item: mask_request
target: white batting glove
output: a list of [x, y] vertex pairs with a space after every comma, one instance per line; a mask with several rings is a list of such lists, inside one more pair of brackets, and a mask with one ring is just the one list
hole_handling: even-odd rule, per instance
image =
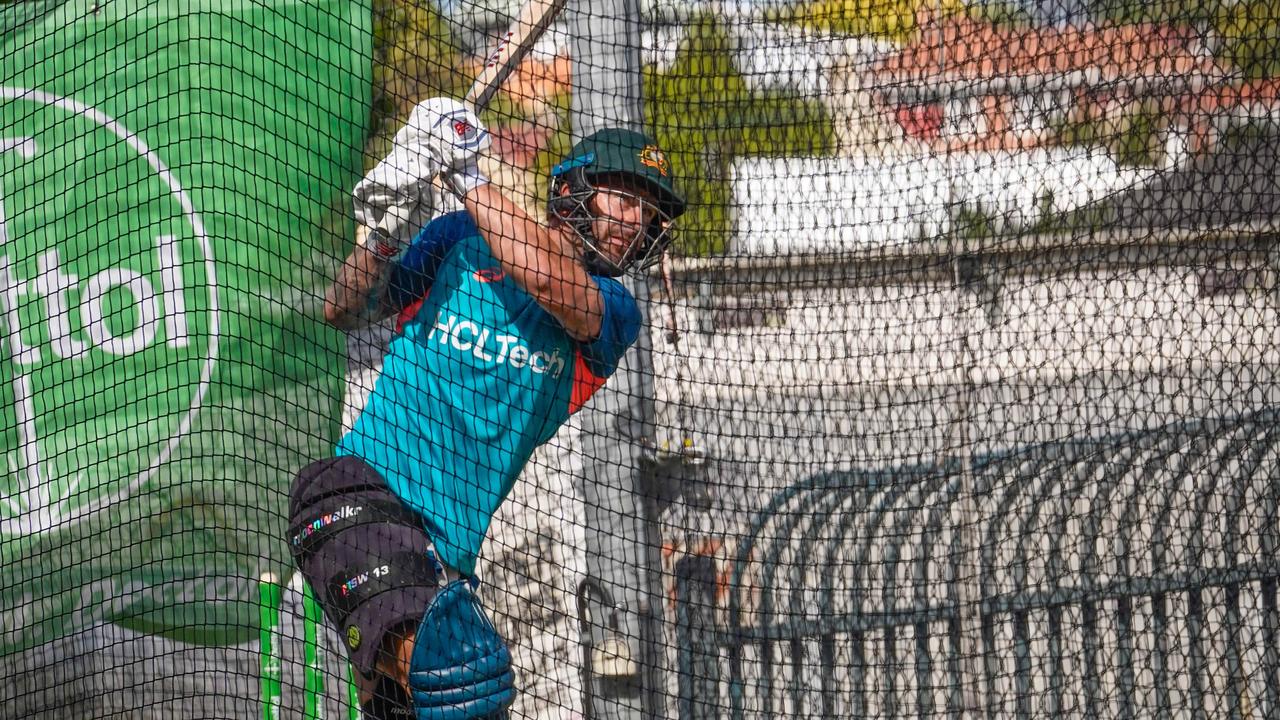
[[443, 178], [452, 191], [460, 198], [479, 186], [490, 182], [478, 168], [479, 154], [490, 146], [491, 140], [489, 133], [477, 116], [458, 100], [445, 97], [427, 99], [416, 106], [410, 116], [406, 129], [413, 128], [414, 138], [440, 163]]
[[431, 218], [433, 211], [433, 198], [430, 187], [432, 180], [440, 171], [440, 164], [431, 153], [408, 137], [402, 137], [403, 132], [396, 135], [394, 149], [362, 179], [353, 190], [354, 212], [357, 221], [371, 230], [366, 236], [366, 247], [384, 257], [394, 257], [404, 249]]

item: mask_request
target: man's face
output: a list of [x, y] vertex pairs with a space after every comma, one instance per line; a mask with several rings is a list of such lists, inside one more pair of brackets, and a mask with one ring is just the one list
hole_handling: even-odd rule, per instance
[[620, 267], [625, 267], [636, 250], [643, 245], [644, 234], [658, 212], [656, 198], [648, 189], [624, 178], [605, 176], [594, 180], [592, 184], [597, 189], [589, 205], [592, 216], [592, 234], [596, 241], [597, 251], [603, 258]]

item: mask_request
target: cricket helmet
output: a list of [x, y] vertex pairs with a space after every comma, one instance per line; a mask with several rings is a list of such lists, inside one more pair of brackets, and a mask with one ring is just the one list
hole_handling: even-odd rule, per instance
[[[566, 158], [552, 169], [548, 210], [551, 217], [569, 225], [583, 241], [584, 260], [589, 270], [598, 274], [618, 276], [629, 270], [642, 271], [652, 267], [661, 257], [672, 238], [670, 233], [672, 221], [685, 211], [685, 201], [675, 189], [670, 164], [666, 156], [652, 139], [640, 132], [618, 128], [609, 128], [596, 132], [581, 140], [571, 149]], [[601, 253], [592, 229], [594, 217], [590, 204], [597, 191], [596, 182], [605, 177], [619, 179], [623, 188], [630, 184], [645, 189], [654, 200], [657, 212], [642, 233], [638, 234], [620, 262], [613, 262]]]

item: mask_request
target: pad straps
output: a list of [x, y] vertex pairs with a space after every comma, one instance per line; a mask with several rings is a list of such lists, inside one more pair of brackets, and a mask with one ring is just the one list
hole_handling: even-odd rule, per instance
[[309, 554], [341, 531], [356, 525], [372, 523], [387, 523], [421, 527], [423, 522], [419, 515], [396, 500], [389, 498], [367, 498], [361, 497], [332, 511], [305, 520], [289, 528], [287, 536], [292, 547], [294, 555]]
[[371, 566], [349, 569], [332, 577], [328, 584], [330, 603], [345, 619], [353, 610], [379, 594], [402, 587], [443, 586], [445, 581], [437, 571], [437, 566], [433, 559], [423, 554], [401, 551], [389, 554], [386, 558]]

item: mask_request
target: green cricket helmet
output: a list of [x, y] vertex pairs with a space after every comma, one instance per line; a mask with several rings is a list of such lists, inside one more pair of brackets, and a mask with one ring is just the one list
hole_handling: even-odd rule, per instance
[[[670, 163], [654, 141], [642, 133], [618, 128], [610, 128], [595, 132], [574, 145], [565, 160], [552, 169], [548, 210], [551, 217], [569, 225], [583, 241], [584, 260], [590, 272], [618, 277], [629, 270], [644, 271], [658, 262], [671, 240], [671, 222], [685, 211], [685, 201], [674, 188]], [[609, 185], [615, 192], [630, 185], [644, 189], [654, 201], [656, 212], [646, 228], [637, 233], [630, 246], [616, 263], [601, 252], [592, 228], [596, 217], [591, 208], [591, 202], [597, 192], [596, 184], [605, 178], [614, 179]]]

